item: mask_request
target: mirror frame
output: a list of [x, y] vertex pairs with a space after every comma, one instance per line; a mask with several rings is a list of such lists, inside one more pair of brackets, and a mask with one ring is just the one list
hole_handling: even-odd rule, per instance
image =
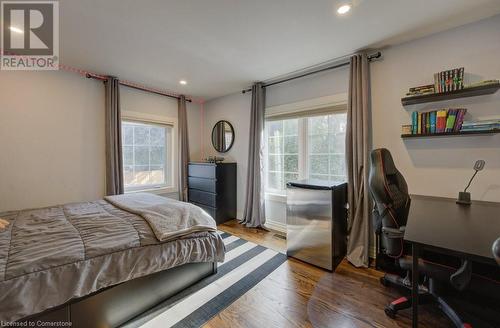
[[[221, 153], [225, 153], [229, 151], [232, 147], [234, 145], [235, 137], [235, 131], [233, 126], [229, 121], [225, 120], [218, 120], [220, 121], [216, 122], [212, 130], [211, 135], [211, 140], [212, 146], [217, 152]], [[227, 149], [223, 151], [219, 151], [215, 146], [213, 141], [213, 137], [214, 131], [216, 127], [219, 123], [226, 123], [230, 126], [232, 134], [232, 139], [231, 143]]]

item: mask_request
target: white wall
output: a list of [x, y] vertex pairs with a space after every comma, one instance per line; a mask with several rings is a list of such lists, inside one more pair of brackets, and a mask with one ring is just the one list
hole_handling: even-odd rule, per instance
[[400, 99], [410, 87], [433, 82], [433, 73], [455, 67], [465, 67], [466, 79], [473, 80], [500, 78], [500, 15], [492, 18], [444, 32], [383, 51], [383, 60], [371, 64], [373, 125], [373, 139], [374, 147], [385, 147], [391, 151], [397, 166], [406, 178], [411, 193], [451, 197], [457, 197], [458, 191], [464, 188], [473, 171], [472, 167], [476, 159], [486, 159], [486, 167], [476, 178], [470, 189], [473, 199], [500, 201], [500, 135], [466, 137], [415, 139], [404, 141], [400, 138], [402, 124], [409, 124], [411, 111], [418, 107], [428, 110], [457, 106], [468, 108], [467, 120], [495, 115], [500, 118], [500, 92], [492, 95], [436, 103], [426, 106], [402, 108]]
[[[401, 125], [410, 123], [410, 113], [414, 108], [403, 108], [400, 100], [410, 87], [433, 82], [433, 73], [446, 69], [464, 66], [470, 80], [500, 78], [500, 15], [492, 18], [383, 50], [383, 60], [371, 63], [373, 147], [387, 147], [392, 153], [397, 165], [407, 179], [411, 193], [455, 197], [472, 173], [472, 165], [476, 159], [485, 159], [487, 163], [485, 170], [480, 173], [470, 189], [473, 199], [500, 201], [500, 135], [493, 136], [420, 139], [404, 141], [400, 138]], [[216, 154], [210, 142], [211, 129], [217, 120], [226, 119], [235, 125], [236, 141], [235, 147], [223, 156], [238, 163], [238, 219], [242, 215], [244, 207], [250, 109], [250, 95], [238, 93], [209, 101], [205, 106], [205, 146], [208, 154]], [[267, 88], [267, 107], [346, 92], [348, 87], [348, 68], [343, 68]], [[493, 95], [446, 102], [425, 107], [429, 110], [442, 107], [465, 106], [469, 109], [467, 120], [500, 114], [500, 91]], [[266, 201], [267, 220], [278, 226], [285, 222], [285, 207], [283, 203]]]
[[[100, 199], [104, 194], [105, 167], [104, 130], [104, 87], [101, 82], [63, 71], [41, 72], [0, 71], [0, 211], [46, 206], [68, 202]], [[128, 88], [122, 86], [121, 91], [122, 110], [177, 118], [177, 100]], [[197, 160], [201, 158], [200, 133], [201, 124], [199, 106], [195, 104], [188, 104], [188, 121], [191, 158]]]
[[[205, 156], [215, 155], [224, 157], [228, 162], [237, 162], [237, 217], [241, 218], [244, 210], [246, 185], [249, 138], [250, 106], [251, 96], [249, 93], [245, 94], [235, 94], [218, 98], [210, 101], [205, 104], [205, 117], [204, 138]], [[227, 120], [233, 125], [235, 132], [235, 138], [233, 146], [227, 153], [221, 154], [216, 152], [211, 143], [211, 132], [214, 125], [218, 120]]]
[[97, 199], [103, 195], [105, 174], [104, 157], [104, 88], [102, 84], [93, 80], [86, 79], [74, 74], [59, 72], [16, 72], [0, 71], [0, 211], [37, 207], [76, 201]]

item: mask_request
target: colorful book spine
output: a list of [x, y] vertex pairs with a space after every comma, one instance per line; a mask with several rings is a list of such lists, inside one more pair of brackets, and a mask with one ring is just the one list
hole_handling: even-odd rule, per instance
[[432, 111], [430, 114], [430, 133], [434, 134], [435, 132], [436, 134], [436, 111]]
[[453, 109], [451, 109], [448, 111], [448, 115], [446, 123], [446, 127], [445, 132], [452, 132], [453, 130], [456, 118], [457, 110]]
[[465, 116], [467, 110], [465, 109], [459, 109], [457, 115], [455, 122], [455, 124], [453, 130], [454, 132], [458, 132], [461, 131], [462, 125], [464, 120], [464, 116]]
[[425, 124], [425, 133], [428, 134], [430, 133], [430, 112], [427, 112], [425, 115], [426, 119]]
[[418, 113], [417, 126], [417, 134], [421, 134], [422, 132], [421, 127], [422, 117], [422, 113]]
[[445, 92], [446, 91], [445, 86], [445, 72], [443, 72], [445, 71], [441, 72], [441, 88], [442, 92]]
[[453, 71], [453, 82], [452, 87], [453, 91], [458, 90], [458, 68], [454, 68]]
[[459, 90], [463, 89], [464, 87], [464, 67], [461, 67], [459, 70]]
[[439, 73], [435, 73], [434, 76], [434, 88], [436, 93], [440, 92], [439, 85]]
[[418, 120], [418, 113], [419, 112], [416, 111], [412, 112], [412, 134], [417, 134], [418, 132], [418, 126], [417, 128]]
[[447, 110], [438, 110], [437, 112], [437, 116], [436, 133], [441, 133], [445, 132], [447, 116]]

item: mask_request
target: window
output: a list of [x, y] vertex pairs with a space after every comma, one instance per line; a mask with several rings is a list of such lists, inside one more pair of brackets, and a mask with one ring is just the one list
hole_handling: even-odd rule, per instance
[[266, 173], [266, 191], [271, 193], [284, 194], [287, 181], [308, 178], [324, 180], [344, 181], [346, 177], [345, 168], [345, 134], [347, 116], [345, 112], [335, 112], [335, 113], [293, 118], [287, 118], [275, 120], [267, 120], [265, 125], [266, 151], [265, 169]]
[[168, 187], [171, 183], [171, 165], [168, 160], [170, 148], [169, 139], [171, 127], [167, 125], [124, 120], [122, 123], [122, 136], [124, 179], [125, 191], [132, 191]]

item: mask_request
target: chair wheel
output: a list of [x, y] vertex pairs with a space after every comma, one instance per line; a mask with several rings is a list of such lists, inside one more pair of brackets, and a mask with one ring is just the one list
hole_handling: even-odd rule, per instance
[[386, 287], [389, 286], [389, 282], [387, 281], [385, 277], [381, 277], [380, 279], [380, 283], [384, 286]]
[[395, 319], [396, 315], [397, 312], [388, 306], [386, 306], [384, 310], [385, 314], [392, 319]]

